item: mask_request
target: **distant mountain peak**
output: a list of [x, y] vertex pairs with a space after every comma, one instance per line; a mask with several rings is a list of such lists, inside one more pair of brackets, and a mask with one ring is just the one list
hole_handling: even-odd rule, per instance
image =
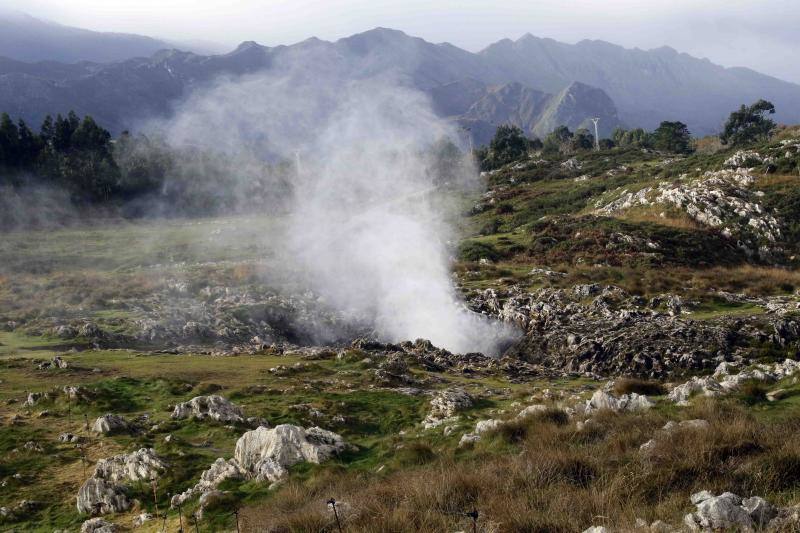
[[243, 52], [249, 50], [256, 48], [257, 49], [263, 49], [264, 47], [255, 41], [249, 40], [248, 41], [244, 41], [237, 46], [233, 53]]

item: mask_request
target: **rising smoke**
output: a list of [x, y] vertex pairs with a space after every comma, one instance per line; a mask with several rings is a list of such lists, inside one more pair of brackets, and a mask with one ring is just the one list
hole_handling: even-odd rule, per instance
[[458, 134], [450, 124], [435, 115], [425, 95], [390, 77], [343, 78], [321, 68], [314, 72], [290, 70], [222, 81], [189, 97], [165, 128], [171, 144], [203, 146], [236, 154], [242, 165], [250, 165], [254, 159], [282, 158], [294, 162], [296, 169], [286, 230], [264, 235], [285, 259], [285, 267], [345, 317], [369, 325], [378, 337], [389, 342], [423, 338], [452, 351], [494, 354], [515, 334], [508, 327], [468, 311], [459, 300], [450, 276], [448, 242], [452, 239], [445, 199], [479, 183], [473, 166], [461, 163], [445, 184], [431, 171], [430, 148], [445, 138], [458, 142]]

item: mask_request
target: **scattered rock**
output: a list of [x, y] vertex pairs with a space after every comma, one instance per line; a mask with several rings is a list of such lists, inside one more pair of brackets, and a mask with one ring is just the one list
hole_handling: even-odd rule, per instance
[[[654, 437], [640, 446], [640, 452], [644, 455], [650, 455], [655, 449], [659, 441], [668, 438], [675, 430], [706, 431], [711, 427], [707, 420], [700, 419], [692, 419], [683, 421], [676, 423], [672, 421], [667, 422]], [[702, 497], [706, 493], [699, 493], [693, 496]]]
[[125, 419], [120, 416], [109, 413], [98, 418], [97, 418], [92, 427], [93, 432], [106, 435], [130, 432], [132, 428]]
[[214, 490], [224, 481], [230, 479], [241, 479], [245, 476], [245, 472], [238, 464], [235, 459], [225, 460], [222, 458], [217, 458], [210, 468], [206, 470], [201, 474], [199, 482], [194, 486], [181, 494], [173, 496], [171, 503], [172, 508], [181, 504], [198, 494], [203, 494]]
[[616, 397], [605, 391], [601, 390], [597, 390], [590, 399], [586, 402], [585, 411], [587, 413], [597, 410], [607, 409], [615, 412], [626, 411], [634, 411], [650, 409], [655, 404], [645, 396], [636, 393], [626, 394]]
[[711, 531], [722, 530], [752, 531], [756, 529], [761, 530], [775, 530], [776, 523], [770, 523], [781, 514], [781, 510], [774, 508], [762, 498], [754, 497], [743, 499], [732, 493], [726, 492], [718, 496], [714, 495], [707, 490], [691, 495], [691, 501], [697, 508], [696, 512], [687, 514], [684, 519], [685, 525], [693, 530]]
[[69, 363], [58, 356], [56, 356], [50, 361], [46, 361], [41, 363], [37, 365], [37, 369], [43, 370], [52, 369], [65, 369], [69, 367]]
[[431, 401], [431, 410], [423, 422], [423, 427], [426, 429], [437, 427], [447, 420], [455, 417], [457, 413], [469, 408], [474, 404], [472, 398], [468, 393], [462, 389], [456, 388], [442, 390], [438, 392]]
[[42, 445], [37, 442], [33, 441], [28, 441], [23, 445], [23, 449], [33, 452], [40, 453], [44, 452]]
[[533, 405], [527, 406], [520, 411], [517, 416], [518, 419], [522, 419], [539, 414], [543, 412], [547, 411], [547, 407], [542, 404], [535, 404]]
[[45, 392], [32, 392], [28, 394], [26, 401], [23, 404], [23, 406], [28, 407], [34, 406], [41, 401], [51, 399], [50, 393]]
[[133, 527], [140, 527], [154, 518], [152, 514], [148, 513], [141, 513], [134, 518], [133, 523]]
[[178, 419], [193, 418], [200, 420], [208, 418], [219, 422], [230, 423], [244, 423], [243, 410], [222, 396], [216, 395], [209, 395], [207, 396], [198, 396], [188, 401], [176, 405], [172, 414], [172, 418]]
[[100, 517], [95, 517], [84, 522], [81, 527], [81, 533], [113, 533], [118, 530], [117, 526], [107, 521]]

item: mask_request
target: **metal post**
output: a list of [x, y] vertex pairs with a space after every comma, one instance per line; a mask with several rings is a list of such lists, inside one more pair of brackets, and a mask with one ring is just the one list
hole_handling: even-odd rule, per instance
[[598, 123], [600, 119], [600, 118], [597, 117], [589, 119], [593, 122], [595, 131], [595, 150], [598, 151], [600, 150], [599, 143]]
[[474, 509], [466, 515], [471, 518], [473, 527], [473, 529], [472, 527], [473, 533], [477, 533], [477, 520], [479, 515], [478, 510]]
[[180, 501], [180, 499], [178, 503], [179, 519], [179, 533], [183, 533], [182, 511], [182, 510]]
[[235, 515], [236, 523], [236, 529], [237, 533], [240, 533], [239, 524], [239, 510], [237, 506], [236, 508], [234, 508], [233, 514]]
[[327, 503], [332, 507], [334, 514], [337, 526], [339, 533], [341, 533], [342, 529], [336, 506], [336, 501], [334, 498], [330, 498]]
[[158, 518], [159, 514], [158, 506], [157, 493], [157, 480], [153, 479], [151, 482], [153, 493], [155, 512], [155, 517]]

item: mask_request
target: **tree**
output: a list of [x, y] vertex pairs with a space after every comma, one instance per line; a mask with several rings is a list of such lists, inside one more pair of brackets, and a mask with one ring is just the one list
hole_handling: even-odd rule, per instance
[[599, 141], [599, 145], [601, 150], [609, 150], [615, 147], [616, 145], [615, 141], [611, 139], [607, 138], [601, 138]]
[[638, 128], [631, 130], [625, 130], [621, 128], [616, 128], [612, 134], [612, 139], [617, 146], [624, 147], [639, 147], [643, 148], [652, 146], [652, 135], [643, 129], [642, 128]]
[[582, 128], [575, 131], [571, 141], [571, 146], [573, 150], [590, 150], [594, 148], [594, 137], [586, 128]]
[[20, 119], [17, 126], [18, 134], [18, 161], [20, 166], [25, 167], [31, 167], [37, 159], [42, 147], [42, 142], [40, 137], [38, 136], [29, 128], [24, 120]]
[[549, 153], [560, 152], [565, 153], [571, 151], [573, 134], [568, 127], [561, 125], [556, 128], [549, 134], [545, 137], [544, 144], [544, 151]]
[[776, 125], [774, 121], [764, 115], [775, 113], [775, 107], [771, 102], [761, 99], [750, 106], [742, 105], [739, 110], [731, 113], [720, 136], [721, 143], [736, 146], [741, 146], [768, 139]]
[[73, 148], [80, 150], [89, 150], [107, 153], [111, 136], [109, 132], [97, 125], [93, 118], [87, 115], [80, 124], [73, 132], [71, 136], [71, 144]]
[[494, 166], [499, 166], [510, 162], [519, 159], [527, 153], [529, 146], [529, 142], [521, 128], [515, 125], [507, 124], [498, 126], [494, 137], [491, 141], [489, 147], [489, 155], [493, 162]]
[[663, 121], [653, 133], [652, 137], [653, 147], [659, 150], [677, 153], [687, 153], [691, 152], [691, 136], [689, 131], [687, 125], [679, 121], [672, 122], [668, 121]]
[[52, 116], [48, 114], [45, 118], [40, 128], [40, 133], [39, 135], [42, 141], [45, 145], [50, 146], [53, 140], [55, 133], [55, 127], [54, 122]]

